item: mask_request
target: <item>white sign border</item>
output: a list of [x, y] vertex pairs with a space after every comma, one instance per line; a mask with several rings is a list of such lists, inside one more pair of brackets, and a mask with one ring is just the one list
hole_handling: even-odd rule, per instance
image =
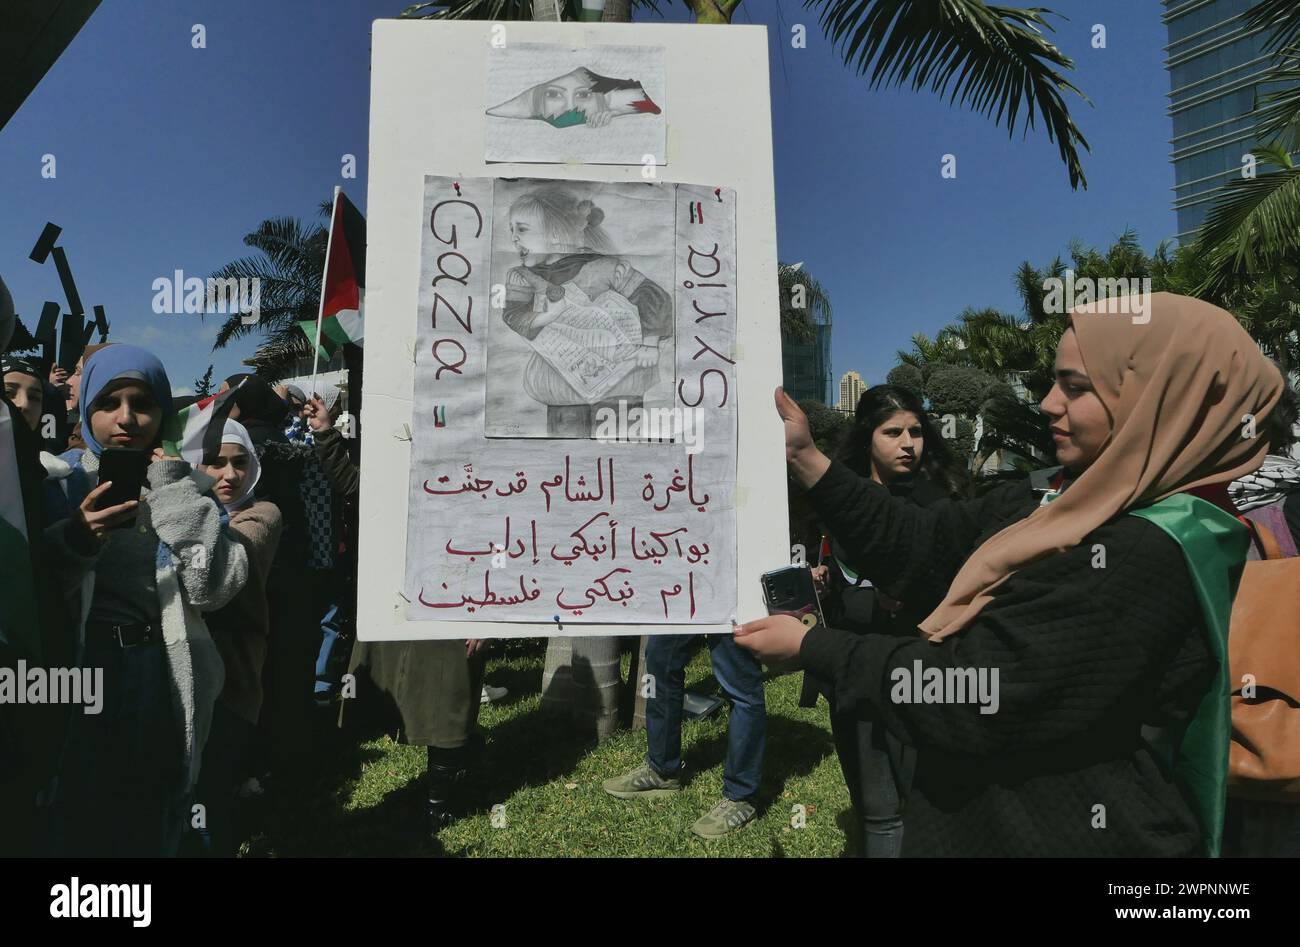
[[[367, 228], [366, 368], [360, 499], [357, 636], [363, 641], [538, 637], [548, 635], [625, 635], [730, 632], [729, 625], [550, 624], [499, 622], [411, 622], [401, 593], [406, 543], [415, 328], [418, 309], [424, 180], [425, 174], [621, 181], [644, 180], [641, 166], [486, 163], [483, 159], [483, 77], [492, 41], [664, 46], [666, 81], [675, 107], [668, 131], [668, 166], [656, 169], [657, 180], [732, 187], [737, 195], [737, 386], [739, 394], [737, 464], [745, 479], [736, 492], [738, 622], [764, 614], [758, 576], [790, 561], [783, 438], [771, 395], [781, 376], [767, 30], [762, 26], [705, 27], [692, 24], [456, 23], [383, 19], [373, 22]], [[708, 100], [692, 100], [682, 93], [689, 89], [709, 89]]]

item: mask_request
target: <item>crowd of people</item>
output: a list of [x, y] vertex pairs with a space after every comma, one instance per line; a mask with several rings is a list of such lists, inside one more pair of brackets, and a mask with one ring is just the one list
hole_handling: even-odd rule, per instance
[[[778, 388], [776, 399], [790, 473], [815, 512], [820, 623], [777, 614], [740, 624], [731, 635], [650, 637], [644, 665], [656, 685], [646, 704], [647, 756], [637, 769], [604, 781], [605, 792], [624, 800], [661, 798], [681, 791], [686, 772], [682, 742], [685, 665], [702, 642], [730, 706], [722, 798], [693, 828], [712, 839], [743, 829], [764, 807], [765, 710], [763, 666], [804, 672], [803, 706], [828, 699], [833, 739], [854, 813], [854, 848], [867, 855], [1199, 855], [1243, 850], [1222, 793], [1228, 760], [1227, 616], [1236, 582], [1263, 526], [1292, 557], [1300, 540], [1300, 465], [1291, 459], [1297, 404], [1282, 375], [1228, 312], [1192, 299], [1156, 293], [1149, 322], [1139, 325], [1099, 304], [1074, 312], [1057, 351], [1055, 384], [1040, 406], [1051, 425], [1058, 465], [978, 491], [913, 391], [881, 384], [862, 395], [851, 432], [830, 458], [815, 446], [804, 412]], [[331, 690], [331, 652], [355, 614], [359, 438], [318, 395], [242, 373], [224, 381], [231, 405], [218, 441], [184, 448], [162, 438], [164, 421], [182, 407], [159, 358], [137, 345], [91, 345], [71, 373], [7, 355], [2, 370], [31, 563], [4, 566], [32, 587], [31, 626], [0, 638], [4, 665], [103, 669], [101, 712], [38, 703], [6, 708], [0, 724], [0, 846], [13, 855], [234, 855], [237, 800], [251, 792], [302, 793], [313, 760], [313, 701]], [[465, 787], [486, 746], [479, 729], [486, 641], [359, 643], [348, 665], [361, 691], [339, 706], [386, 707], [407, 743], [427, 746], [427, 829], [434, 833], [477, 805]], [[114, 485], [99, 475], [105, 452], [120, 447], [150, 453], [140, 496], [103, 503]], [[943, 684], [965, 676], [993, 681], [992, 703], [943, 692]], [[1300, 826], [1293, 817], [1270, 823], [1270, 837], [1300, 851]]]

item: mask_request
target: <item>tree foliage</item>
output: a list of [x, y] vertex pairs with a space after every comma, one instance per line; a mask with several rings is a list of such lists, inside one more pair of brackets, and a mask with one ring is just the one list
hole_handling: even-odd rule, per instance
[[819, 450], [832, 456], [852, 424], [851, 418], [815, 400], [800, 402], [800, 406], [807, 416], [814, 441]]
[[260, 280], [260, 316], [256, 322], [244, 323], [241, 313], [231, 313], [219, 331], [213, 346], [214, 351], [225, 347], [234, 340], [259, 333], [264, 339], [251, 361], [259, 373], [273, 380], [290, 373], [294, 361], [312, 354], [311, 344], [297, 324], [302, 321], [314, 321], [318, 314], [329, 228], [318, 224], [305, 224], [292, 216], [265, 220], [242, 241], [258, 253], [231, 262], [210, 275], [214, 278], [242, 278]]
[[209, 396], [212, 392], [212, 377], [214, 366], [210, 363], [205, 373], [201, 378], [195, 380], [194, 385], [195, 396], [200, 400]]

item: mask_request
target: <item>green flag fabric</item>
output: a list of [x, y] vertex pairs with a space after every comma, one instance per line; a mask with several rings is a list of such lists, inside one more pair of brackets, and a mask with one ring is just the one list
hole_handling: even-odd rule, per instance
[[1209, 502], [1186, 493], [1179, 493], [1146, 507], [1128, 511], [1155, 523], [1178, 543], [1184, 555], [1204, 616], [1211, 650], [1218, 662], [1218, 669], [1184, 734], [1175, 765], [1175, 776], [1191, 794], [1194, 809], [1203, 829], [1205, 855], [1219, 857], [1222, 840], [1231, 735], [1231, 688], [1227, 642], [1233, 598], [1249, 545], [1249, 531], [1237, 518]]

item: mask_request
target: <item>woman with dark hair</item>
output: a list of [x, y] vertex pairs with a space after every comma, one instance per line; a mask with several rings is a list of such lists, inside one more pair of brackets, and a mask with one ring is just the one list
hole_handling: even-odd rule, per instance
[[1073, 310], [1056, 352], [1055, 384], [1040, 406], [1050, 422], [1060, 468], [1043, 490], [1023, 481], [1003, 485], [976, 499], [918, 507], [901, 501], [816, 451], [804, 413], [778, 389], [789, 467], [824, 519], [835, 524], [853, 565], [902, 601], [937, 593], [944, 597], [913, 637], [858, 635], [777, 614], [736, 628], [737, 642], [772, 663], [796, 662], [834, 679], [837, 698], [869, 701], [889, 731], [917, 751], [917, 767], [907, 803], [906, 855], [1216, 856], [1221, 848], [1231, 729], [1231, 685], [1227, 656], [1228, 617], [1250, 539], [1229, 498], [1225, 485], [1258, 468], [1268, 452], [1268, 421], [1285, 387], [1280, 374], [1231, 314], [1201, 300], [1155, 292], [1140, 323], [1114, 298]]
[[854, 424], [844, 438], [834, 457], [859, 475], [883, 484], [896, 480], [902, 485], [927, 482], [936, 487], [942, 496], [960, 496], [965, 492], [966, 480], [960, 464], [944, 439], [939, 436], [924, 409], [921, 399], [913, 392], [897, 385], [881, 384], [867, 389], [861, 396], [856, 408]]
[[[835, 458], [859, 476], [882, 486], [900, 500], [923, 507], [959, 494], [960, 472], [949, 449], [930, 422], [918, 397], [906, 389], [891, 385], [878, 385], [865, 390], [858, 403], [854, 423], [844, 438]], [[819, 692], [831, 703], [831, 727], [839, 760], [852, 800], [859, 853], [866, 857], [898, 857], [903, 833], [901, 805], [913, 759], [912, 753], [878, 726], [869, 702], [837, 701], [831, 680], [807, 671], [800, 706], [812, 707]], [[831, 522], [829, 532], [830, 555], [814, 569], [825, 617], [830, 626], [861, 634], [914, 635], [916, 626], [939, 601], [934, 595], [900, 602], [882, 592], [853, 569]]]

